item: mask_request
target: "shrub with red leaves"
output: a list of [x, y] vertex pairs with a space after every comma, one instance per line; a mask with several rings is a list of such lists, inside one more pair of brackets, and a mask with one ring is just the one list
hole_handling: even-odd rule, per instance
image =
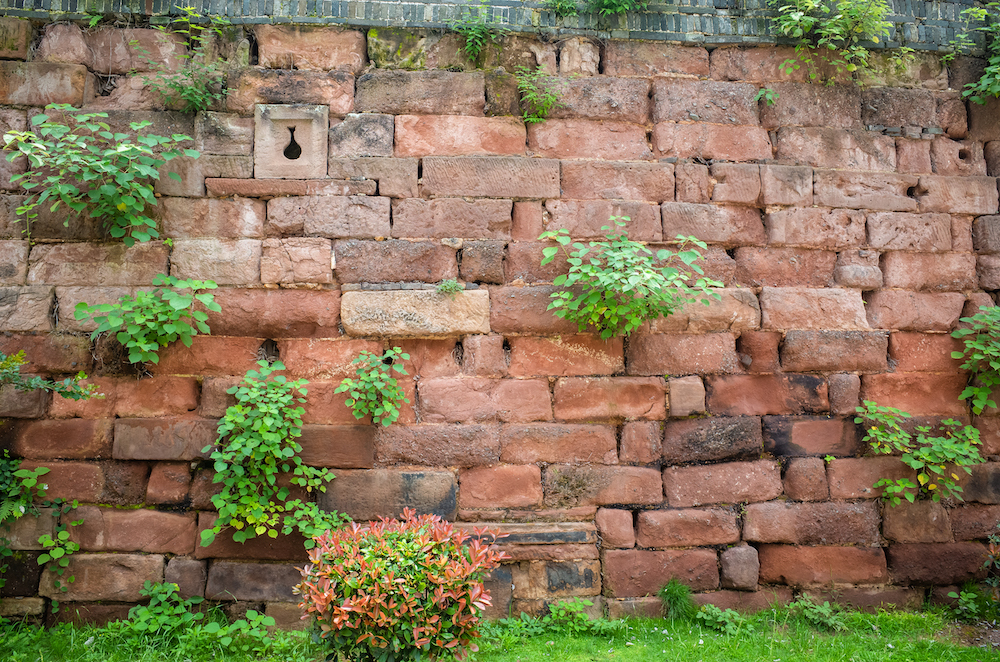
[[491, 547], [483, 538], [497, 539], [497, 533], [477, 530], [474, 537], [433, 515], [417, 516], [413, 510], [405, 509], [400, 519], [383, 519], [366, 527], [355, 523], [315, 537], [316, 547], [309, 551], [311, 564], [302, 569], [303, 580], [295, 589], [306, 616], [314, 614], [322, 637], [331, 643], [333, 650], [356, 662], [390, 662], [463, 658], [468, 650], [478, 650], [474, 643], [484, 607], [490, 605], [490, 593], [483, 587], [482, 577], [509, 556]]

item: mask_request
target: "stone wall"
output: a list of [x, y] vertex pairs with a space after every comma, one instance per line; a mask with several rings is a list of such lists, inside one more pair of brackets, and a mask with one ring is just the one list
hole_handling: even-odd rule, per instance
[[[968, 378], [949, 355], [958, 345], [948, 334], [999, 287], [1000, 104], [965, 104], [958, 93], [973, 67], [965, 60], [949, 71], [929, 56], [863, 90], [849, 83], [821, 87], [777, 72], [790, 48], [706, 48], [647, 42], [507, 38], [484, 73], [463, 64], [454, 37], [418, 33], [412, 54], [391, 45], [404, 35], [257, 26], [260, 66], [231, 70], [225, 103], [197, 117], [169, 111], [144, 87], [128, 42], [153, 38], [149, 32], [53, 24], [36, 34], [28, 22], [7, 18], [0, 90], [3, 127], [22, 127], [41, 104], [59, 101], [107, 111], [114, 126], [148, 118], [155, 134], [187, 133], [203, 156], [177, 164], [183, 180], [158, 183], [161, 240], [129, 247], [105, 242], [92, 222], [43, 214], [27, 243], [15, 213], [20, 196], [5, 183], [0, 220], [0, 352], [26, 351], [33, 373], [59, 376], [86, 370], [107, 397], [80, 403], [40, 394], [1, 393], [2, 443], [31, 466], [47, 465], [50, 496], [81, 501], [73, 584], [62, 594], [36, 566], [38, 534], [53, 529], [53, 516], [22, 519], [12, 538], [18, 554], [2, 594], [4, 612], [45, 613], [47, 597], [64, 603], [57, 618], [122, 616], [146, 579], [178, 581], [186, 594], [259, 605], [290, 624], [296, 612], [290, 590], [305, 555], [299, 538], [197, 546], [198, 531], [211, 523], [211, 471], [201, 455], [229, 401], [226, 392], [260, 357], [279, 355], [292, 375], [310, 380], [303, 441], [305, 461], [338, 474], [320, 503], [364, 520], [414, 507], [472, 525], [492, 524], [511, 534], [503, 544], [514, 558], [494, 578], [495, 614], [536, 609], [562, 596], [590, 596], [613, 615], [656, 610], [650, 594], [676, 576], [716, 604], [753, 609], [803, 590], [857, 604], [917, 604], [931, 587], [957, 583], [981, 574], [985, 539], [1000, 519], [1000, 416], [971, 417], [959, 395]], [[630, 236], [656, 246], [681, 233], [706, 240], [707, 273], [726, 284], [720, 302], [691, 306], [625, 339], [599, 340], [545, 311], [559, 265], [541, 266], [543, 229], [565, 228], [580, 240], [597, 237], [610, 215], [628, 215]], [[966, 502], [883, 509], [872, 486], [880, 477], [903, 475], [899, 459], [866, 457], [852, 414], [862, 398], [902, 408], [927, 422], [955, 416], [980, 428], [988, 461], [964, 481]], [[164, 273], [219, 282], [211, 335], [166, 348], [146, 379], [123, 375], [106, 343], [93, 344], [71, 313], [78, 302], [110, 302]], [[410, 354], [404, 386], [410, 401], [395, 426], [384, 429], [356, 421], [335, 390], [357, 353], [398, 345]], [[284, 179], [271, 115], [255, 120], [255, 104], [309, 104], [321, 148], [306, 139], [299, 179]], [[557, 75], [562, 105], [546, 122], [524, 126], [510, 70], [517, 64], [539, 65]], [[435, 293], [433, 284], [453, 277], [467, 285], [454, 299]], [[414, 54], [429, 70], [389, 70], [395, 59]], [[762, 86], [780, 92], [774, 107], [754, 100]], [[3, 163], [3, 181], [21, 165]]]

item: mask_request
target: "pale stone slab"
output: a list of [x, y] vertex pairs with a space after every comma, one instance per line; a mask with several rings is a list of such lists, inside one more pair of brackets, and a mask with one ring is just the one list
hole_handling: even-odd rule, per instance
[[256, 104], [255, 109], [254, 156], [255, 178], [312, 179], [325, 177], [327, 171], [329, 108], [321, 105], [304, 105]]
[[485, 290], [475, 290], [459, 292], [453, 297], [430, 290], [401, 290], [397, 291], [363, 291], [345, 292], [341, 299], [341, 319], [346, 333], [351, 336], [432, 337], [444, 337], [470, 334], [489, 333], [489, 293]]

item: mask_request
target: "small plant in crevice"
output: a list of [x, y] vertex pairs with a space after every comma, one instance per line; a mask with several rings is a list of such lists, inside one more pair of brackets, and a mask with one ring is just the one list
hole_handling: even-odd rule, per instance
[[201, 452], [210, 453], [215, 473], [213, 483], [221, 483], [223, 489], [211, 499], [219, 514], [212, 527], [201, 532], [201, 546], [209, 546], [223, 529], [234, 529], [233, 540], [240, 543], [263, 534], [272, 538], [297, 531], [307, 538], [306, 547], [311, 548], [313, 536], [343, 523], [344, 519], [339, 513], [322, 511], [315, 502], [291, 498], [291, 487], [304, 488], [308, 493], [325, 492], [325, 484], [335, 477], [328, 470], [304, 465], [298, 454], [303, 450], [297, 440], [301, 435], [306, 379], [292, 381], [277, 373], [286, 369], [279, 360], [272, 364], [259, 360], [259, 370], [249, 370], [240, 383], [226, 392], [236, 397], [236, 404], [229, 407], [218, 425], [217, 447], [208, 446]]
[[11, 458], [8, 450], [4, 449], [0, 453], [0, 589], [6, 584], [5, 573], [8, 567], [7, 559], [13, 556], [9, 541], [4, 535], [17, 520], [28, 514], [38, 516], [38, 511], [34, 505], [35, 498], [44, 496], [46, 485], [39, 483], [39, 478], [50, 471], [47, 467], [39, 467], [33, 470], [21, 469], [21, 458]]
[[562, 249], [570, 266], [569, 273], [557, 276], [553, 281], [555, 286], [566, 288], [550, 294], [553, 300], [548, 307], [557, 316], [577, 324], [582, 332], [589, 326], [599, 331], [602, 339], [630, 334], [647, 321], [668, 315], [686, 304], [698, 300], [708, 306], [710, 298], [721, 299], [721, 295], [710, 288], [722, 287], [722, 283], [705, 277], [698, 263], [702, 256], [693, 246], [705, 249], [707, 245], [693, 237], [678, 236], [678, 251], [660, 249], [655, 254], [642, 243], [630, 240], [623, 229], [629, 217], [611, 217], [616, 227], [604, 226], [607, 241], [573, 242], [566, 229], [545, 232], [538, 238], [555, 240], [560, 246], [544, 248], [542, 265], [549, 264]]
[[603, 16], [624, 14], [630, 12], [639, 12], [646, 11], [649, 5], [648, 0], [591, 0], [589, 7], [590, 10]]
[[730, 609], [723, 610], [710, 603], [702, 606], [696, 615], [696, 619], [704, 625], [729, 636], [734, 636], [742, 632], [750, 632], [753, 628], [746, 618], [734, 610]]
[[755, 101], [760, 102], [763, 100], [767, 106], [773, 106], [780, 97], [780, 94], [771, 88], [761, 88], [755, 97]]
[[477, 529], [474, 537], [434, 515], [419, 515], [407, 508], [400, 519], [382, 519], [365, 527], [356, 523], [320, 535], [309, 555], [311, 563], [302, 569], [302, 581], [293, 591], [301, 596], [300, 609], [315, 618], [320, 636], [331, 648], [329, 659], [341, 658], [361, 662], [416, 660], [447, 660], [464, 657], [467, 651], [475, 651], [483, 611], [492, 601], [481, 580], [508, 557], [485, 540], [498, 538], [496, 533]]
[[447, 279], [440, 282], [436, 287], [436, 292], [441, 295], [446, 296], [452, 299], [455, 299], [458, 292], [464, 291], [464, 285], [453, 279]]
[[671, 578], [660, 590], [657, 594], [662, 604], [664, 618], [670, 620], [693, 621], [698, 613], [698, 609], [691, 597], [692, 592], [690, 588], [675, 578]]
[[221, 312], [221, 308], [214, 300], [214, 295], [203, 292], [218, 288], [214, 281], [184, 280], [160, 274], [152, 282], [156, 289], [150, 292], [139, 290], [134, 297], [122, 296], [117, 303], [90, 305], [84, 302], [78, 303], [74, 312], [75, 318], [80, 321], [92, 318], [97, 326], [90, 339], [95, 339], [103, 333], [112, 333], [128, 352], [128, 358], [131, 363], [158, 362], [158, 350], [179, 339], [186, 347], [192, 346], [192, 338], [199, 333], [210, 334], [206, 311], [194, 309], [197, 303], [209, 311]]
[[[485, 46], [491, 42], [496, 43], [510, 31], [495, 19], [491, 20], [487, 18], [490, 8], [487, 4], [483, 3], [476, 8], [471, 7], [459, 7], [459, 19], [450, 25], [450, 29], [462, 36], [464, 44], [464, 50], [470, 61], [476, 62]], [[465, 14], [466, 8], [469, 14]]]
[[[187, 42], [188, 51], [178, 56], [185, 62], [179, 71], [171, 71], [158, 62], [151, 59], [149, 53], [140, 50], [140, 55], [151, 67], [153, 73], [143, 76], [143, 82], [163, 97], [170, 107], [180, 106], [181, 111], [192, 113], [208, 110], [213, 104], [226, 96], [224, 85], [227, 64], [212, 51], [212, 41], [223, 36], [225, 30], [231, 25], [228, 19], [218, 16], [204, 17], [192, 7], [181, 7], [182, 14], [173, 20], [172, 26], [159, 25], [154, 27], [163, 33], [162, 39], [169, 40], [171, 34], [183, 35]], [[138, 49], [138, 44], [133, 42], [132, 47]]]
[[[806, 64], [811, 80], [818, 81], [822, 76], [819, 65], [825, 64], [838, 74], [849, 74], [860, 82], [871, 76], [870, 51], [865, 42], [879, 43], [889, 38], [892, 25], [886, 18], [893, 10], [888, 0], [770, 0], [769, 4], [779, 12], [774, 21], [778, 33], [795, 40], [796, 58], [784, 61], [780, 69], [788, 75]], [[913, 54], [911, 48], [896, 49], [893, 59], [898, 66]]]
[[958, 470], [971, 474], [970, 467], [985, 462], [978, 450], [980, 443], [979, 432], [975, 427], [950, 419], [941, 422], [937, 436], [931, 436], [931, 426], [918, 426], [916, 438], [900, 426], [901, 421], [911, 415], [895, 408], [880, 406], [871, 401], [864, 401], [856, 410], [858, 414], [854, 421], [865, 426], [863, 441], [869, 442], [873, 453], [889, 455], [900, 453], [901, 461], [916, 472], [916, 483], [907, 478], [897, 479], [884, 478], [875, 483], [874, 488], [882, 488], [891, 506], [897, 506], [903, 498], [912, 503], [918, 498], [939, 501], [947, 496], [962, 501]]
[[826, 601], [821, 604], [804, 598], [789, 604], [789, 610], [791, 614], [801, 617], [814, 627], [834, 632], [839, 632], [847, 629], [840, 606]]
[[[40, 114], [32, 117], [29, 131], [8, 131], [4, 136], [4, 146], [9, 152], [7, 160], [12, 161], [23, 153], [29, 164], [27, 172], [11, 176], [11, 183], [19, 184], [29, 193], [16, 213], [25, 218], [25, 232], [30, 239], [31, 224], [38, 216], [38, 208], [43, 206], [56, 213], [63, 206], [69, 214], [63, 225], [69, 225], [69, 217], [86, 213], [89, 218], [99, 219], [110, 237], [121, 239], [127, 246], [159, 237], [156, 222], [147, 215], [147, 207], [157, 205], [152, 185], [159, 177], [159, 167], [181, 154], [197, 159], [199, 152], [179, 146], [192, 138], [178, 133], [168, 137], [141, 133], [152, 122], [131, 122], [131, 133], [114, 133], [108, 124], [98, 119], [108, 117], [108, 113], [84, 113], [66, 104], [53, 104], [46, 107], [48, 113], [61, 115], [62, 122], [54, 120], [50, 114]], [[180, 177], [172, 171], [169, 176], [179, 181]]]
[[370, 415], [374, 423], [388, 427], [399, 418], [401, 404], [410, 402], [393, 374], [407, 375], [405, 368], [399, 361], [409, 360], [410, 356], [398, 347], [393, 347], [380, 356], [364, 351], [350, 363], [355, 366], [356, 379], [344, 378], [334, 393], [348, 392], [346, 403], [351, 408], [356, 419], [362, 419]]
[[[53, 508], [57, 518], [54, 530], [55, 535], [43, 534], [37, 541], [45, 551], [37, 559], [37, 563], [53, 574], [53, 585], [55, 589], [64, 592], [68, 592], [68, 584], [75, 582], [75, 575], [65, 576], [69, 569], [70, 557], [81, 549], [80, 545], [70, 539], [69, 527], [74, 527], [82, 524], [83, 520], [72, 520], [68, 522], [63, 521], [64, 517], [79, 506], [77, 501], [66, 501], [62, 499], [55, 499], [50, 501], [43, 501], [41, 505], [47, 508]], [[58, 600], [52, 599], [52, 610], [55, 614], [59, 609]]]
[[579, 8], [575, 0], [544, 0], [543, 5], [545, 9], [553, 13], [560, 18], [575, 16], [579, 14]]
[[546, 75], [539, 66], [532, 70], [523, 66], [517, 66], [515, 75], [523, 109], [523, 120], [527, 123], [538, 123], [544, 121], [553, 110], [561, 105], [559, 101], [560, 93], [557, 87], [559, 82], [557, 77]]
[[[983, 74], [977, 81], [966, 84], [961, 96], [983, 106], [991, 98], [1000, 97], [1000, 1], [985, 2], [982, 7], [970, 7], [962, 10], [961, 17], [964, 21], [964, 27], [950, 43], [952, 51], [941, 58], [946, 62], [951, 62], [957, 54], [968, 53], [977, 45], [972, 35], [980, 33], [984, 40], [984, 52], [986, 63]], [[979, 23], [974, 28], [972, 23]]]
[[83, 400], [95, 397], [104, 397], [97, 393], [96, 385], [85, 385], [80, 383], [87, 378], [87, 374], [80, 372], [74, 376], [58, 381], [48, 380], [38, 376], [26, 377], [20, 373], [21, 366], [28, 363], [23, 350], [11, 355], [7, 355], [0, 352], [0, 387], [11, 386], [18, 391], [26, 391], [41, 390], [55, 393], [65, 398], [73, 400]]
[[969, 399], [974, 414], [981, 414], [987, 407], [996, 409], [997, 405], [992, 396], [992, 390], [1000, 385], [1000, 307], [990, 306], [982, 306], [974, 316], [961, 318], [960, 321], [970, 326], [952, 331], [952, 336], [963, 341], [964, 347], [962, 351], [952, 352], [952, 358], [965, 360], [960, 367], [971, 372], [974, 377], [960, 395], [960, 399]]

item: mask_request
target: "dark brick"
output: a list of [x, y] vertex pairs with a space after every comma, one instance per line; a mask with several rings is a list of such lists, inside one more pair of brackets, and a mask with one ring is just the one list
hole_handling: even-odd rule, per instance
[[826, 380], [822, 377], [809, 375], [729, 375], [725, 376], [706, 376], [707, 403], [709, 412], [716, 415], [738, 416], [743, 415], [818, 413], [830, 410]]
[[888, 547], [889, 569], [895, 582], [902, 584], [957, 584], [974, 579], [982, 579], [985, 575], [983, 561], [986, 549], [981, 543], [969, 542], [950, 543], [896, 544]]
[[457, 484], [453, 473], [445, 471], [400, 471], [384, 469], [376, 469], [368, 471], [341, 471], [329, 486], [326, 493], [319, 496], [320, 508], [342, 512], [357, 520], [373, 520], [382, 517], [396, 517], [407, 507], [415, 509], [419, 513], [431, 513], [453, 520], [457, 507]]
[[859, 450], [860, 442], [856, 427], [851, 419], [846, 419], [812, 416], [764, 416], [763, 421], [764, 445], [765, 450], [778, 456], [852, 456]]
[[206, 594], [207, 599], [224, 600], [293, 602], [297, 599], [291, 589], [301, 581], [301, 573], [295, 566], [280, 564], [243, 563], [223, 561], [216, 561], [209, 567]]
[[718, 417], [666, 422], [663, 446], [663, 459], [666, 464], [679, 464], [727, 459], [759, 459], [762, 449], [762, 437], [759, 417]]

